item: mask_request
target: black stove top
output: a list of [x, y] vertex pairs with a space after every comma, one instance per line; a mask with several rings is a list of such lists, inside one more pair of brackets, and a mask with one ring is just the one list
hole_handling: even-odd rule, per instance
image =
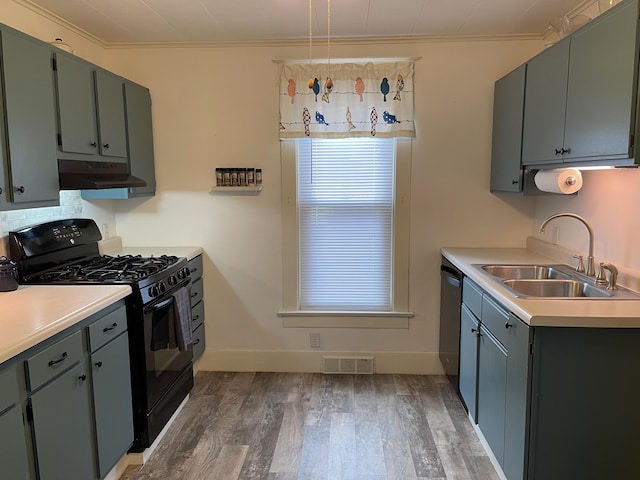
[[77, 283], [81, 282], [100, 283], [134, 283], [160, 273], [178, 261], [178, 257], [163, 255], [159, 257], [143, 257], [139, 255], [132, 255], [116, 256], [102, 255], [79, 262], [63, 265], [47, 271], [30, 279], [31, 282], [62, 283]]
[[165, 255], [148, 257], [137, 255], [112, 256], [99, 254], [98, 241], [102, 238], [98, 228], [92, 219], [69, 219], [55, 221], [28, 227], [9, 233], [10, 257], [17, 263], [20, 283], [29, 284], [126, 284], [131, 286], [134, 292], [145, 304], [171, 291], [189, 283], [190, 275], [186, 258]]

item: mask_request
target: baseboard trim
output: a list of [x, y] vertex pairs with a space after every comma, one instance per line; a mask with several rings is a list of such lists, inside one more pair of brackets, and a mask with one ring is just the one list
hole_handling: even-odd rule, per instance
[[400, 374], [428, 374], [439, 375], [444, 373], [439, 357], [438, 352], [390, 352], [352, 351], [348, 352], [340, 351], [280, 351], [248, 350], [220, 350], [206, 349], [198, 363], [198, 370], [207, 371], [252, 371], [301, 373], [322, 372], [322, 356], [375, 356], [375, 373]]

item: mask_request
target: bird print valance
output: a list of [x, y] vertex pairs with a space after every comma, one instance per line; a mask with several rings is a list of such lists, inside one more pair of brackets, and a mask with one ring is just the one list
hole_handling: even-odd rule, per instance
[[361, 63], [303, 64], [282, 64], [280, 88], [280, 139], [308, 137], [320, 138], [373, 137], [415, 137], [414, 117], [413, 62], [392, 62], [388, 63]]

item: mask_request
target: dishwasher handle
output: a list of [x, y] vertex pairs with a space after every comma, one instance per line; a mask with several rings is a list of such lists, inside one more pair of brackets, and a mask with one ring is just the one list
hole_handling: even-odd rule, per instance
[[459, 272], [445, 265], [441, 265], [441, 276], [452, 286], [456, 288], [461, 288], [462, 280], [462, 274]]

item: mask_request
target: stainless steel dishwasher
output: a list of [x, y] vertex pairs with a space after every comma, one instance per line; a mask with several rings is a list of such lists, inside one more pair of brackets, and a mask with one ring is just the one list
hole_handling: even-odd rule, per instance
[[444, 257], [442, 257], [440, 273], [441, 277], [440, 329], [439, 340], [439, 357], [447, 376], [454, 387], [459, 393], [459, 384], [458, 380], [459, 372], [460, 314], [461, 310], [462, 296], [463, 273]]

